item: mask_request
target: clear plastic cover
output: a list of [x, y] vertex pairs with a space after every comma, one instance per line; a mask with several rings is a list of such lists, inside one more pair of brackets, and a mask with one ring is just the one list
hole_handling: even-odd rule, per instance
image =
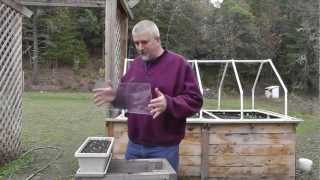
[[149, 104], [152, 97], [151, 91], [151, 87], [150, 83], [129, 82], [125, 82], [127, 83], [120, 83], [117, 90], [117, 107], [120, 107], [126, 109], [128, 113], [144, 114], [149, 115], [151, 114], [147, 104]]

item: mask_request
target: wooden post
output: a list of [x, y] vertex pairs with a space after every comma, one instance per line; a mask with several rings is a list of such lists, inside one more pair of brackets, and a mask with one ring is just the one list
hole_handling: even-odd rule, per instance
[[113, 122], [106, 122], [105, 124], [106, 130], [105, 128], [106, 132], [106, 135], [110, 137], [113, 137], [114, 135], [114, 131]]
[[201, 180], [207, 180], [208, 178], [208, 169], [209, 147], [209, 137], [208, 124], [203, 124], [203, 125], [201, 129], [201, 151], [202, 149], [201, 158]]
[[38, 31], [37, 24], [38, 26], [38, 21], [39, 11], [37, 7], [36, 6], [34, 10], [35, 12], [32, 19], [32, 29], [33, 45], [32, 62], [32, 83], [33, 85], [37, 85], [39, 81], [39, 56]]
[[106, 70], [105, 75], [105, 79], [108, 80], [112, 80], [112, 65], [114, 61], [114, 51], [115, 45], [114, 41], [115, 41], [114, 35], [115, 35], [114, 29], [116, 18], [117, 4], [117, 0], [108, 0], [107, 2], [106, 0], [105, 17], [105, 56], [104, 54], [105, 60], [105, 68]]
[[[121, 42], [120, 40], [121, 44], [121, 58], [124, 58], [122, 59], [121, 60], [121, 65], [119, 66], [123, 67], [123, 65], [124, 67], [125, 58], [127, 58], [127, 52], [128, 36], [128, 16], [124, 16], [122, 13], [121, 20]], [[121, 74], [125, 73], [123, 71], [122, 73], [123, 69], [123, 68], [121, 70]]]
[[[105, 15], [105, 42], [104, 40], [105, 46], [105, 52], [104, 56], [105, 62], [105, 79], [107, 80], [111, 80], [112, 84], [114, 84], [114, 78], [112, 77], [113, 73], [114, 75], [112, 66], [113, 66], [115, 58], [114, 52], [115, 46], [115, 37], [114, 28], [116, 19], [117, 7], [117, 0], [108, 0], [107, 2], [106, 0]], [[111, 117], [113, 113], [109, 110], [108, 110], [110, 106], [105, 110], [107, 111], [106, 115], [108, 116], [106, 117]]]

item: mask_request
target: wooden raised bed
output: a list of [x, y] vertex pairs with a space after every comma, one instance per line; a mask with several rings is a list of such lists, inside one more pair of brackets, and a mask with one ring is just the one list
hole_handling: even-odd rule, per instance
[[[232, 179], [236, 180], [243, 179], [256, 180], [261, 179], [266, 180], [270, 179], [274, 180], [278, 179], [280, 180], [295, 179], [295, 164], [296, 126], [301, 120], [286, 116], [263, 113], [266, 114], [265, 119], [261, 115], [261, 119], [215, 119], [205, 118], [201, 119], [197, 118], [187, 120], [186, 135], [180, 146], [180, 161], [179, 176], [186, 176], [201, 177], [201, 179]], [[115, 142], [113, 150], [113, 159], [124, 159], [124, 155], [128, 142], [126, 117], [118, 118], [112, 119], [106, 119], [106, 134], [115, 138]]]

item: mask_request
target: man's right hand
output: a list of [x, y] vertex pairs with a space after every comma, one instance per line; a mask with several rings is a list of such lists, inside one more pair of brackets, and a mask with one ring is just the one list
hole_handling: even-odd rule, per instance
[[98, 106], [100, 106], [106, 103], [110, 103], [115, 99], [116, 95], [116, 91], [113, 89], [110, 81], [107, 82], [105, 87], [93, 89], [94, 94], [95, 92], [94, 99], [94, 103]]

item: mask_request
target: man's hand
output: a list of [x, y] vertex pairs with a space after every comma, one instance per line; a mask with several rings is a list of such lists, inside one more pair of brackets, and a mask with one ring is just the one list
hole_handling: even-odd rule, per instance
[[151, 109], [151, 113], [153, 117], [153, 119], [156, 119], [160, 114], [166, 110], [167, 106], [167, 102], [165, 97], [163, 93], [157, 88], [155, 88], [155, 90], [157, 97], [151, 100], [149, 105], [147, 106]]
[[116, 95], [116, 91], [113, 89], [110, 81], [106, 82], [106, 87], [101, 88], [93, 89], [94, 94], [95, 92], [94, 99], [94, 103], [98, 106], [100, 106], [106, 103], [110, 103], [115, 99]]

